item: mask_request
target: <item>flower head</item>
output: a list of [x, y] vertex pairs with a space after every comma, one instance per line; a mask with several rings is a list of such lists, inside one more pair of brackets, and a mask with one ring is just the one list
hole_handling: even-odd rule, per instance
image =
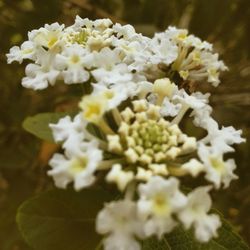
[[[234, 160], [227, 158], [227, 153], [234, 151], [233, 145], [246, 141], [241, 136], [242, 131], [230, 127], [221, 127], [211, 116], [213, 110], [209, 103], [209, 93], [204, 94], [195, 90], [196, 83], [206, 81], [216, 86], [220, 83], [219, 74], [227, 68], [209, 43], [189, 34], [187, 30], [170, 27], [165, 31], [155, 34], [152, 39], [137, 33], [131, 25], [114, 24], [108, 19], [91, 20], [77, 16], [74, 24], [68, 27], [55, 23], [30, 32], [27, 40], [20, 47], [14, 46], [7, 55], [8, 64], [14, 61], [21, 63], [26, 59], [32, 61], [26, 67], [26, 75], [21, 82], [24, 87], [35, 89], [44, 89], [60, 80], [66, 84], [83, 84], [83, 96], [79, 104], [79, 112], [73, 119], [69, 116], [60, 119], [57, 123], [49, 125], [56, 143], [61, 143], [63, 152], [54, 154], [49, 163], [51, 169], [47, 172], [54, 180], [56, 187], [65, 188], [71, 183], [76, 191], [93, 185], [98, 179], [98, 185], [114, 184], [121, 193], [120, 199], [105, 204], [103, 209], [98, 213], [96, 221], [96, 231], [104, 236], [103, 245], [105, 250], [141, 250], [140, 241], [152, 236], [157, 236], [159, 240], [163, 235], [170, 232], [178, 225], [183, 225], [186, 230], [193, 228], [197, 241], [206, 242], [217, 235], [217, 230], [221, 224], [219, 216], [215, 214], [209, 214], [212, 202], [208, 192], [213, 189], [226, 188], [237, 177], [234, 173], [236, 166]], [[186, 194], [182, 193], [183, 180], [199, 177], [200, 181], [209, 182], [211, 186], [198, 186]], [[196, 127], [202, 129], [204, 133], [195, 134]], [[194, 125], [191, 129], [187, 129], [187, 122]]]

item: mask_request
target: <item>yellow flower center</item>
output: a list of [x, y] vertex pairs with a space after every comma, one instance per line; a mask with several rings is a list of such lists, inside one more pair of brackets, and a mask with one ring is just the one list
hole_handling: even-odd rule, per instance
[[80, 57], [77, 55], [73, 55], [71, 58], [71, 62], [74, 64], [76, 64], [80, 61]]
[[160, 215], [160, 216], [165, 215], [167, 216], [170, 212], [170, 207], [167, 199], [165, 195], [163, 194], [159, 194], [155, 196], [153, 202], [153, 210], [155, 214]]
[[95, 116], [99, 116], [101, 113], [101, 107], [97, 104], [91, 104], [93, 105], [89, 105], [86, 109], [84, 113], [85, 118], [90, 119], [91, 119], [91, 117]]
[[87, 166], [88, 162], [88, 158], [86, 157], [82, 157], [80, 158], [74, 159], [70, 167], [70, 171], [72, 175], [75, 175], [84, 170]]
[[84, 96], [82, 100], [79, 105], [80, 108], [83, 109], [83, 114], [84, 118], [90, 122], [96, 123], [100, 121], [102, 118], [102, 117], [106, 110], [107, 106], [107, 99], [102, 95], [98, 95], [96, 96]]
[[59, 39], [55, 36], [54, 36], [50, 38], [48, 42], [48, 48], [52, 48], [56, 43], [58, 40]]
[[213, 166], [215, 170], [219, 172], [223, 172], [225, 167], [225, 166], [224, 162], [220, 159], [219, 158], [211, 157], [210, 160], [212, 166]]

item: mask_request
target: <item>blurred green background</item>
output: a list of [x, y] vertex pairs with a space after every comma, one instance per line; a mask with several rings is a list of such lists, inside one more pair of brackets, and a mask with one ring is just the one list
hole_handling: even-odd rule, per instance
[[27, 133], [22, 128], [22, 122], [25, 117], [41, 112], [58, 111], [66, 110], [74, 104], [76, 92], [73, 88], [62, 85], [50, 88], [44, 91], [36, 92], [22, 88], [20, 83], [24, 73], [24, 65], [7, 65], [5, 55], [11, 46], [17, 45], [26, 40], [28, 31], [56, 21], [70, 25], [77, 14], [83, 17], [88, 17], [92, 19], [110, 17], [114, 22], [129, 23], [134, 25], [137, 31], [151, 37], [155, 32], [163, 30], [169, 25], [174, 25], [180, 28], [188, 28], [190, 32], [212, 43], [230, 69], [222, 77], [222, 83], [217, 89], [209, 86], [200, 86], [201, 90], [212, 92], [211, 103], [214, 108], [214, 116], [221, 125], [231, 125], [242, 130], [248, 141], [236, 148], [237, 172], [239, 180], [233, 182], [229, 189], [221, 191], [214, 195], [215, 206], [233, 223], [242, 237], [250, 243], [250, 137], [250, 0], [244, 0], [125, 0], [1, 0], [0, 1], [0, 132], [0, 250], [24, 250], [29, 249], [20, 237], [15, 222], [15, 216], [16, 210], [20, 203], [36, 193], [48, 188], [51, 184], [51, 180], [46, 176], [47, 160], [56, 149], [54, 145], [40, 141]]

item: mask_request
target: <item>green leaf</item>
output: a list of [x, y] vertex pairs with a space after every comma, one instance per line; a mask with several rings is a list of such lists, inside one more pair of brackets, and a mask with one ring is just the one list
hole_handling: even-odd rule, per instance
[[152, 249], [157, 250], [171, 250], [169, 249], [178, 250], [245, 250], [250, 249], [237, 233], [236, 233], [231, 225], [225, 220], [221, 219], [223, 223], [221, 227], [218, 231], [219, 235], [217, 238], [214, 238], [207, 243], [200, 243], [195, 239], [192, 231], [187, 231], [180, 227], [176, 228], [174, 231], [167, 235], [159, 242], [155, 239], [151, 239], [143, 242], [143, 250], [148, 250]]
[[11, 172], [6, 179], [9, 185], [9, 188], [7, 192], [1, 190], [0, 213], [0, 250], [12, 250], [16, 249], [23, 250], [31, 250], [25, 243], [18, 229], [15, 221], [16, 211], [22, 202], [22, 201], [26, 199], [30, 196], [34, 189], [34, 184], [24, 172], [24, 171], [20, 172], [19, 171], [15, 172]]
[[100, 242], [100, 237], [95, 231], [95, 219], [98, 212], [102, 208], [104, 203], [110, 200], [111, 195], [99, 189], [88, 189], [80, 192], [76, 192], [72, 190], [53, 190], [40, 194], [36, 197], [25, 202], [23, 204], [19, 209], [17, 215], [17, 221], [21, 234], [29, 245], [36, 250], [90, 250], [94, 249]]
[[[28, 244], [36, 250], [79, 250], [86, 249], [91, 250], [96, 248], [100, 243], [101, 238], [95, 232], [95, 219], [98, 212], [103, 207], [103, 203], [111, 200], [112, 196], [105, 191], [98, 189], [88, 189], [80, 192], [76, 192], [72, 190], [54, 190], [43, 193], [32, 199], [27, 201], [19, 208], [17, 216], [17, 222], [21, 233]], [[142, 242], [142, 250], [219, 250], [247, 250], [249, 248], [228, 222], [222, 218], [223, 225], [219, 230], [219, 236], [213, 239], [208, 243], [204, 244], [199, 242], [195, 239], [191, 230], [187, 231], [180, 227], [176, 228], [172, 233], [165, 235], [163, 239], [159, 242], [155, 237]]]
[[157, 238], [153, 237], [154, 238], [150, 238], [142, 242], [142, 250], [171, 250], [171, 248], [168, 243], [166, 239], [165, 240], [165, 236], [162, 240], [159, 241]]
[[59, 119], [68, 115], [73, 115], [73, 113], [41, 113], [34, 116], [26, 118], [23, 123], [23, 128], [27, 131], [39, 138], [50, 142], [54, 142], [51, 129], [49, 128], [49, 124], [52, 123], [56, 123], [60, 120]]

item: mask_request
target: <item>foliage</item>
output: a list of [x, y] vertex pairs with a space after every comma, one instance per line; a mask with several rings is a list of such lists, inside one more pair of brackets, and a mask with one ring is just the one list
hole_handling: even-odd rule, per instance
[[19, 209], [17, 215], [17, 221], [21, 232], [25, 239], [34, 249], [43, 250], [45, 249], [52, 250], [56, 249], [63, 250], [94, 249], [100, 240], [100, 236], [95, 233], [95, 218], [97, 213], [105, 202], [110, 201], [110, 194], [101, 190], [85, 190], [78, 193], [72, 190], [51, 190], [50, 192], [43, 193], [32, 199], [24, 203]]
[[43, 114], [38, 114], [34, 116], [26, 118], [23, 123], [23, 128], [27, 131], [41, 139], [44, 140], [51, 142], [53, 142], [52, 132], [48, 125], [51, 123], [57, 123], [59, 119], [67, 115], [67, 113], [41, 113]]
[[[85, 190], [78, 193], [71, 190], [52, 190], [41, 194], [25, 202], [19, 209], [17, 215], [17, 220], [21, 233], [26, 240], [34, 249], [41, 250], [45, 249], [50, 250], [68, 250], [91, 249], [98, 249], [100, 238], [95, 232], [94, 228], [95, 218], [103, 203], [109, 201], [112, 196], [108, 193], [100, 189]], [[224, 220], [223, 225], [219, 231], [219, 237], [212, 240], [206, 244], [199, 243], [193, 238], [192, 233], [186, 231], [181, 228], [178, 228], [170, 234], [165, 236], [159, 243], [156, 239], [151, 239], [143, 242], [143, 250], [156, 249], [154, 250], [173, 249], [179, 250], [188, 249], [197, 250], [195, 249], [206, 250], [210, 249], [217, 250], [225, 249], [232, 250], [244, 250], [249, 249], [238, 235], [233, 230], [232, 226]]]

